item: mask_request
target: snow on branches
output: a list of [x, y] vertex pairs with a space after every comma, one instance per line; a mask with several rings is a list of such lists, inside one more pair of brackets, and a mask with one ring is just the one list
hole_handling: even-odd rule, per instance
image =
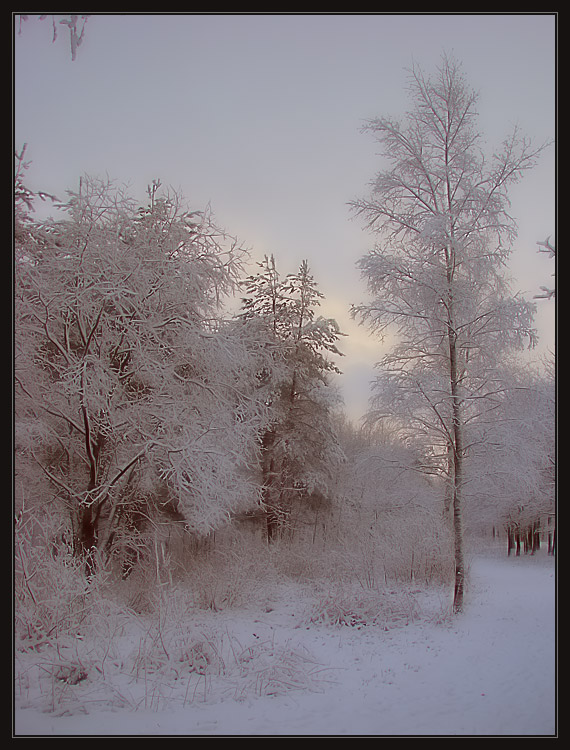
[[[495, 390], [495, 371], [500, 359], [535, 338], [533, 326], [534, 305], [510, 293], [504, 270], [517, 229], [509, 210], [508, 190], [536, 163], [543, 147], [535, 148], [515, 129], [489, 161], [485, 159], [477, 126], [476, 95], [465, 83], [459, 63], [445, 56], [436, 74], [429, 78], [416, 65], [409, 76], [412, 107], [402, 124], [387, 118], [373, 119], [367, 126], [381, 146], [386, 167], [375, 177], [370, 197], [352, 202], [355, 210], [377, 237], [376, 246], [359, 263], [373, 300], [354, 309], [354, 313], [381, 334], [389, 325], [398, 337], [397, 345], [383, 357], [378, 409], [388, 408], [396, 418], [425, 431], [448, 475], [447, 493], [454, 511], [456, 558], [455, 609], [460, 611], [463, 599], [462, 502], [465, 466], [467, 425], [488, 409], [488, 399]], [[387, 392], [399, 396], [386, 399]]]
[[264, 502], [268, 510], [268, 534], [270, 538], [281, 529], [294, 500], [313, 496], [328, 497], [332, 473], [343, 457], [332, 429], [331, 412], [336, 395], [328, 380], [329, 372], [340, 372], [328, 355], [342, 356], [336, 345], [341, 334], [336, 321], [315, 315], [323, 295], [317, 288], [306, 261], [302, 262], [297, 273], [288, 275], [281, 281], [274, 259], [266, 256], [259, 266], [261, 272], [248, 278], [245, 285], [247, 295], [244, 299], [240, 318], [248, 325], [259, 325], [265, 331], [273, 351], [274, 364], [266, 374], [270, 395], [270, 423], [261, 438], [262, 452], [261, 462]]
[[[551, 243], [550, 236], [544, 241], [535, 243], [539, 246], [538, 252], [547, 254], [549, 258], [556, 258], [556, 251], [555, 246]], [[541, 294], [534, 295], [534, 299], [550, 299], [554, 298], [556, 293], [554, 288], [544, 286], [540, 286]], [[555, 273], [551, 275], [555, 278]]]
[[142, 209], [121, 190], [98, 180], [82, 178], [79, 191], [69, 193], [66, 218], [34, 226], [16, 247], [15, 344], [16, 424], [20, 476], [35, 475], [44, 501], [52, 496], [67, 513], [74, 532], [76, 551], [111, 551], [125, 528], [136, 525], [134, 518], [174, 517], [201, 534], [221, 525], [233, 511], [254, 504], [259, 493], [252, 470], [258, 451], [257, 437], [266, 417], [266, 404], [254, 375], [263, 365], [265, 352], [254, 343], [251, 332], [222, 319], [219, 302], [236, 287], [244, 254], [238, 244], [215, 225], [209, 211], [188, 212], [177, 195], [159, 196], [157, 182], [150, 191], [150, 205]]

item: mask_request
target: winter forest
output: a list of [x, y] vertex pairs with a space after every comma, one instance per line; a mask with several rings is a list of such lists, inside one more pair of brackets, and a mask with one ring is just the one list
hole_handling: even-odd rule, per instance
[[[17, 734], [406, 734], [378, 719], [323, 727], [316, 700], [338, 689], [364, 691], [363, 682], [349, 688], [356, 643], [368, 644], [386, 660], [366, 677], [367, 696], [400, 686], [382, 644], [417, 627], [426, 649], [454, 653], [450, 644], [478, 605], [478, 592], [496, 573], [476, 578], [489, 559], [530, 583], [541, 571], [551, 582], [556, 563], [555, 356], [533, 357], [536, 306], [555, 304], [554, 282], [538, 278], [534, 299], [515, 293], [506, 268], [518, 230], [510, 211], [510, 192], [553, 144], [535, 144], [515, 127], [491, 152], [483, 143], [475, 94], [455, 57], [443, 55], [437, 69], [426, 71], [416, 63], [408, 71], [407, 115], [381, 112], [363, 128], [374, 152], [370, 185], [346, 209], [368, 235], [370, 250], [356, 261], [363, 287], [350, 315], [379, 343], [369, 413], [357, 423], [345, 411], [342, 395], [345, 331], [327, 312], [327, 299], [307, 257], [297, 268], [273, 253], [254, 263], [241, 241], [219, 225], [213, 209], [197, 207], [156, 178], [141, 197], [109, 180], [83, 174], [63, 199], [29, 187], [34, 166], [24, 144], [15, 142], [13, 250], [14, 534], [14, 695]], [[411, 725], [410, 734], [512, 734], [494, 722], [460, 723]], [[530, 251], [555, 256], [554, 226]], [[78, 16], [68, 22], [74, 57], [83, 38]], [[412, 678], [414, 640], [398, 647]], [[279, 725], [279, 710], [305, 718]], [[50, 218], [38, 218], [37, 205], [50, 205]], [[485, 628], [474, 644], [486, 653]], [[344, 658], [331, 658], [333, 641]], [[399, 695], [415, 696], [413, 684]]]

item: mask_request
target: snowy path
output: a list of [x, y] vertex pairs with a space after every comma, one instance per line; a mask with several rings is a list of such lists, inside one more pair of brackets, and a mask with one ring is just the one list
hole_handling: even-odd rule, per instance
[[[296, 691], [274, 696], [248, 696], [240, 701], [213, 695], [207, 702], [161, 712], [107, 713], [57, 717], [28, 709], [16, 711], [16, 734], [111, 734], [323, 735], [552, 735], [555, 731], [555, 562], [543, 556], [536, 558], [474, 560], [466, 610], [462, 616], [444, 624], [423, 621], [386, 631], [369, 626], [360, 630], [344, 627], [294, 627], [276, 612], [255, 620], [256, 638], [270, 634], [275, 641], [305, 648], [323, 668], [322, 692]], [[252, 631], [252, 620], [234, 619], [235, 627]]]

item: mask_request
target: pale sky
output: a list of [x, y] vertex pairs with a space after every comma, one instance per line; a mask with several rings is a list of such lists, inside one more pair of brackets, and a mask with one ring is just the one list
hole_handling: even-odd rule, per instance
[[[282, 275], [295, 271], [305, 257], [324, 296], [320, 314], [335, 318], [348, 337], [342, 340], [343, 391], [349, 413], [356, 418], [365, 412], [374, 363], [382, 356], [381, 344], [350, 320], [348, 308], [366, 299], [366, 288], [354, 265], [374, 241], [351, 216], [348, 201], [367, 195], [369, 182], [382, 167], [373, 138], [359, 131], [365, 119], [376, 116], [402, 117], [408, 108], [405, 69], [415, 62], [430, 73], [446, 51], [461, 61], [468, 84], [479, 92], [480, 129], [492, 153], [516, 124], [537, 145], [556, 137], [556, 15], [555, 14], [342, 14], [92, 15], [87, 22], [84, 40], [72, 63], [66, 27], [58, 25], [58, 39], [52, 44], [52, 20], [31, 16], [19, 35], [17, 18], [14, 49], [14, 146], [18, 150], [27, 142], [28, 185], [64, 197], [66, 189], [76, 189], [80, 175], [106, 176], [131, 186], [133, 195], [144, 200], [146, 186], [155, 178], [181, 192], [195, 211], [210, 203], [217, 223], [250, 248], [254, 259], [273, 252]], [[511, 211], [520, 228], [513, 255], [514, 288], [532, 298], [541, 285], [553, 285], [554, 262], [537, 253], [537, 242], [556, 233], [555, 147], [551, 147], [511, 194]], [[554, 302], [539, 301], [537, 320], [542, 350], [554, 349]]]

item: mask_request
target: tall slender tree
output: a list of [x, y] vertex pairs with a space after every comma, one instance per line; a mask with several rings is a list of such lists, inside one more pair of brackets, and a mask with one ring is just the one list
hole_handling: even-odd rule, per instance
[[435, 76], [429, 78], [416, 65], [411, 69], [409, 90], [413, 106], [403, 123], [387, 118], [371, 119], [364, 128], [380, 143], [386, 166], [374, 180], [370, 197], [353, 201], [352, 208], [378, 238], [374, 248], [358, 262], [371, 294], [371, 301], [355, 307], [353, 313], [380, 335], [389, 327], [398, 342], [382, 360], [377, 390], [376, 417], [399, 414], [403, 424], [422, 430], [431, 446], [432, 466], [446, 478], [446, 495], [452, 511], [455, 553], [454, 610], [463, 610], [465, 571], [462, 500], [466, 451], [465, 425], [485, 408], [496, 386], [493, 372], [501, 353], [533, 341], [533, 304], [512, 295], [503, 272], [517, 228], [509, 212], [508, 189], [535, 163], [541, 148], [535, 148], [515, 130], [488, 162], [477, 127], [476, 94], [467, 86], [458, 63], [445, 55]]

